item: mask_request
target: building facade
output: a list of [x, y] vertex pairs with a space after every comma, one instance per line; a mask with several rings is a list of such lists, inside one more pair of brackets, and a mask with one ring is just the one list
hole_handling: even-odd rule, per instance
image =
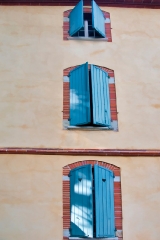
[[[0, 132], [0, 239], [9, 240], [45, 240], [75, 239], [77, 236], [71, 234], [71, 222], [73, 199], [70, 174], [76, 169], [86, 166], [101, 167], [114, 174], [112, 197], [113, 207], [109, 206], [110, 214], [114, 213], [114, 234], [98, 236], [107, 239], [122, 240], [159, 239], [160, 191], [159, 173], [160, 169], [160, 129], [159, 125], [160, 117], [160, 64], [160, 30], [160, 12], [157, 1], [154, 6], [146, 4], [146, 8], [137, 8], [136, 3], [129, 8], [108, 5], [97, 1], [105, 17], [105, 37], [93, 39], [82, 38], [76, 39], [80, 36], [70, 36], [69, 14], [77, 3], [59, 4], [55, 2], [54, 6], [29, 6], [29, 2], [24, 6], [13, 6], [13, 4], [5, 2], [0, 8]], [[73, 104], [82, 104], [87, 97], [81, 98], [79, 91], [77, 96], [70, 92], [73, 72], [88, 61], [87, 74], [81, 77], [81, 81], [88, 75], [87, 82], [91, 83], [89, 99], [91, 116], [88, 124], [72, 124], [71, 116]], [[96, 125], [94, 121], [94, 103], [93, 86], [94, 68], [98, 69], [98, 77], [102, 72], [108, 80], [109, 117], [110, 123]], [[93, 216], [92, 230], [104, 225], [102, 233], [107, 227], [107, 220], [103, 219], [98, 220]], [[83, 238], [89, 227], [82, 227], [78, 224], [79, 238]], [[84, 8], [84, 13], [92, 13], [92, 7], [88, 3]], [[96, 181], [96, 170], [93, 179], [88, 178], [87, 183]], [[96, 102], [104, 94], [100, 89]], [[92, 234], [88, 233], [89, 238], [97, 238], [96, 233]], [[101, 178], [105, 185], [108, 174]], [[95, 213], [88, 213], [89, 218]], [[82, 180], [79, 176], [79, 185]], [[83, 216], [83, 210], [79, 210]], [[103, 213], [97, 213], [101, 217]], [[77, 190], [80, 197], [81, 192]]]

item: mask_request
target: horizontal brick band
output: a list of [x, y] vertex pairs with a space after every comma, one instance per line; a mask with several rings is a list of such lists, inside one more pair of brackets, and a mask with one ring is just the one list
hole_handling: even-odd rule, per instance
[[[97, 3], [99, 6], [116, 7], [120, 7], [125, 8], [123, 7], [134, 8], [151, 8], [160, 9], [160, 0], [147, 0], [149, 1], [141, 0], [120, 0], [122, 1], [116, 0], [112, 0], [108, 1], [102, 0], [98, 0]], [[38, 0], [40, 1], [32, 0], [1, 0], [0, 5], [19, 5], [38, 6], [73, 6], [77, 4], [77, 1], [73, 0], [72, 1], [60, 0]], [[89, 0], [85, 0], [84, 4], [86, 5], [90, 5], [90, 1]]]
[[145, 156], [147, 157], [151, 156], [156, 157], [160, 156], [160, 149], [150, 150], [152, 149], [133, 149], [135, 150], [127, 149], [72, 149], [54, 148], [0, 148], [0, 154], [24, 154], [43, 155], [64, 155], [91, 156], [136, 156], [134, 157], [143, 156], [141, 157]]

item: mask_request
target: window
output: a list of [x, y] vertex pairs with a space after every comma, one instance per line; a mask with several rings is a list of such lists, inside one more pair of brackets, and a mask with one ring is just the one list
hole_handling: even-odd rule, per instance
[[89, 40], [112, 41], [111, 37], [110, 14], [101, 10], [95, 2], [96, 1], [92, 1], [92, 8], [89, 8], [83, 7], [83, 1], [81, 0], [75, 7], [74, 9], [65, 11], [64, 14], [63, 25], [63, 38], [64, 40], [71, 39], [69, 40], [76, 39]]
[[85, 63], [71, 71], [69, 76], [70, 82], [70, 125], [73, 126], [102, 126], [110, 128], [111, 123], [110, 118], [110, 102], [109, 98], [108, 79], [108, 74], [98, 67], [94, 65], [90, 65], [90, 70], [88, 70], [88, 63]]
[[80, 37], [91, 38], [89, 37], [94, 38], [102, 38], [102, 36], [99, 32], [94, 29], [96, 28], [93, 28], [92, 23], [92, 14], [90, 13], [84, 13], [84, 22], [83, 26], [84, 25], [80, 30], [75, 32], [72, 36], [73, 37]]
[[73, 129], [96, 130], [113, 130], [117, 131], [118, 127], [117, 116], [115, 87], [113, 71], [108, 69], [91, 64], [86, 63], [81, 65], [67, 69], [65, 72], [64, 81], [64, 91], [63, 120], [64, 118], [63, 124], [65, 129]]
[[85, 237], [94, 238], [92, 237], [101, 238], [107, 238], [115, 236], [114, 209], [114, 175], [112, 171], [99, 165], [95, 165], [92, 169], [92, 165], [88, 164], [88, 165], [81, 166], [71, 170], [69, 175], [70, 179], [70, 214], [71, 218], [70, 229], [70, 233], [71, 237]]
[[[79, 196], [78, 200], [78, 204], [82, 203], [81, 198], [83, 194], [80, 193], [87, 187], [92, 186], [91, 192], [91, 199], [93, 207], [92, 214], [93, 218], [91, 219], [93, 223], [93, 227], [90, 228], [93, 229], [93, 237], [96, 238], [96, 226], [98, 229], [98, 225], [96, 225], [95, 209], [95, 177], [96, 171], [99, 173], [96, 179], [96, 181], [102, 183], [98, 186], [106, 186], [104, 190], [105, 190], [104, 195], [108, 190], [110, 195], [110, 200], [113, 202], [112, 196], [114, 195], [114, 219], [112, 223], [115, 224], [115, 229], [112, 230], [114, 233], [116, 237], [106, 238], [109, 240], [123, 240], [122, 221], [122, 209], [121, 186], [121, 172], [119, 167], [114, 165], [107, 162], [103, 162], [95, 160], [81, 160], [83, 161], [74, 162], [63, 167], [63, 240], [69, 240], [69, 238], [76, 239], [80, 237], [71, 237], [71, 231], [70, 233], [71, 225], [71, 212], [70, 210], [74, 200], [73, 199], [71, 204], [71, 199], [70, 188], [73, 193], [73, 186], [76, 194], [75, 197]], [[107, 185], [108, 180], [105, 182], [105, 173], [109, 177], [111, 181], [111, 187], [114, 183], [113, 189], [114, 193], [108, 189], [109, 184]], [[106, 203], [103, 199], [107, 200], [107, 197], [100, 198], [100, 194], [99, 191], [104, 189], [102, 188], [98, 190], [99, 198], [104, 201], [100, 206], [99, 210], [102, 210], [102, 206]], [[93, 180], [89, 182], [87, 178], [88, 174]], [[78, 180], [78, 185], [73, 185], [76, 184], [76, 178], [80, 178], [81, 181]], [[104, 215], [101, 214], [102, 219], [101, 222], [101, 226], [102, 228], [103, 219]], [[104, 227], [107, 232], [107, 224], [107, 220]], [[114, 178], [112, 178], [112, 174], [114, 174]], [[81, 188], [82, 184], [85, 188]], [[82, 234], [84, 226], [82, 226]], [[81, 180], [82, 176], [85, 179]], [[69, 182], [73, 180], [72, 184]], [[72, 178], [70, 175], [73, 173]], [[110, 213], [111, 208], [110, 209], [108, 213]], [[89, 199], [88, 193], [87, 198]], [[113, 215], [113, 210], [111, 212]], [[83, 183], [86, 182], [86, 185]], [[79, 209], [82, 209], [80, 206]], [[85, 209], [85, 205], [83, 209]], [[115, 232], [113, 230], [117, 230]], [[85, 200], [85, 198], [82, 199]], [[86, 203], [86, 201], [83, 202]], [[82, 216], [85, 217], [85, 215]], [[81, 226], [78, 227], [81, 228]], [[101, 179], [100, 177], [101, 174]], [[77, 202], [76, 198], [75, 199]]]
[[75, 37], [75, 36], [82, 37], [98, 37], [105, 38], [105, 20], [104, 16], [102, 12], [98, 6], [95, 2], [96, 1], [92, 1], [92, 13], [88, 14], [84, 14], [83, 11], [83, 1], [81, 0], [75, 7], [71, 12], [69, 16], [70, 23], [69, 27], [69, 32], [70, 36]]

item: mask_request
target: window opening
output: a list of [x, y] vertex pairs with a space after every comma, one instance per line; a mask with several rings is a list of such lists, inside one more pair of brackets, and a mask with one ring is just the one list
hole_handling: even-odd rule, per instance
[[87, 38], [89, 37], [93, 38], [91, 37], [96, 38], [102, 38], [102, 37], [92, 26], [92, 13], [83, 13], [84, 15], [84, 27], [82, 27], [79, 31], [72, 35], [72, 37], [83, 37]]
[[[88, 72], [89, 80], [89, 84], [90, 98], [90, 119], [91, 119], [90, 123], [86, 124], [82, 124], [84, 125], [82, 126], [91, 126], [94, 127], [97, 126], [95, 127], [100, 126], [102, 125], [99, 125], [96, 124], [96, 125], [93, 123], [93, 105], [92, 90], [92, 86], [91, 75], [91, 71], [89, 68]], [[81, 126], [83, 125], [78, 125], [76, 125], [79, 126]]]

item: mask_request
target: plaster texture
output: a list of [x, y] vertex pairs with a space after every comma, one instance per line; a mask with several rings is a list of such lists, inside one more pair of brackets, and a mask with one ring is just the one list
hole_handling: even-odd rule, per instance
[[95, 160], [107, 162], [115, 165], [121, 168], [122, 205], [123, 221], [123, 232], [124, 240], [132, 239], [137, 240], [145, 239], [150, 240], [159, 240], [160, 230], [159, 226], [160, 206], [160, 180], [159, 176], [160, 168], [159, 162], [160, 158], [143, 158], [121, 157], [117, 158], [113, 157], [93, 157], [63, 156], [46, 156], [12, 155], [0, 155], [0, 239], [11, 240], [33, 240], [37, 239], [42, 240], [62, 240], [63, 229], [62, 222], [62, 170], [63, 166], [74, 162], [86, 160]]
[[[160, 36], [160, 10], [152, 9], [134, 9], [110, 8], [102, 7], [103, 10], [110, 12], [111, 20], [113, 42], [109, 43], [105, 42], [83, 41], [63, 41], [62, 31], [63, 19], [63, 11], [69, 9], [68, 7], [34, 6], [0, 6], [0, 147], [43, 147], [76, 148], [127, 148], [134, 149], [138, 148], [149, 149], [159, 148], [160, 136], [160, 129], [159, 125], [160, 119], [160, 46], [159, 42]], [[119, 132], [107, 131], [89, 131], [63, 130], [62, 121], [63, 69], [75, 65], [87, 62], [107, 67], [114, 70], [116, 86]]]

